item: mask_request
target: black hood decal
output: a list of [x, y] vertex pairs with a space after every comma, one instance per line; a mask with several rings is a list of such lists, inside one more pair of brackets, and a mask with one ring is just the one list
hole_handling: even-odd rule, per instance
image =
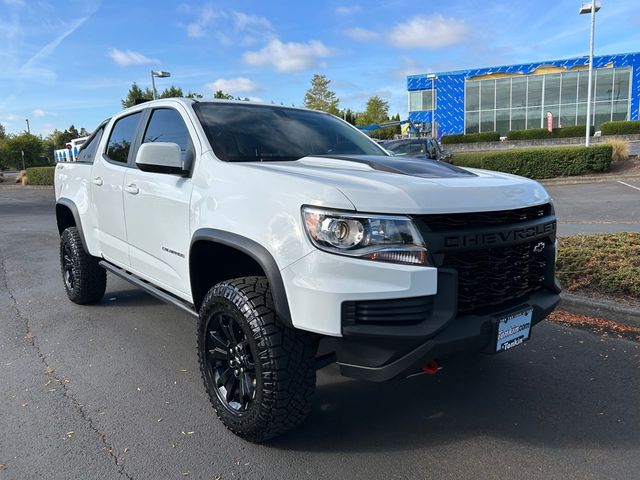
[[[326, 155], [327, 158], [331, 158], [365, 164], [376, 170], [386, 172], [426, 178], [444, 178], [467, 177], [475, 177], [475, 174], [457, 167], [442, 162], [431, 160], [406, 157], [380, 156], [358, 155]], [[321, 158], [326, 156], [318, 155]]]

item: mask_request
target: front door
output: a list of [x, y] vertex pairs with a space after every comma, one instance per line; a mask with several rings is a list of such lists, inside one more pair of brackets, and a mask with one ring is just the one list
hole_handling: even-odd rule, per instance
[[[147, 172], [141, 171], [134, 164], [127, 170], [124, 180], [124, 211], [132, 270], [171, 292], [186, 299], [190, 298], [188, 259], [190, 243], [190, 200], [192, 189], [192, 183], [190, 178], [174, 174]], [[152, 110], [141, 143], [158, 142], [178, 143], [183, 154], [183, 163], [188, 166], [194, 158], [194, 149], [185, 120], [177, 110], [170, 108], [157, 108]]]

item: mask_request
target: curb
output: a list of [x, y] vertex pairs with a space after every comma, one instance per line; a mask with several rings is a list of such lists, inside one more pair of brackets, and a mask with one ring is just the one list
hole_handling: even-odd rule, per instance
[[565, 293], [561, 293], [561, 302], [558, 308], [573, 313], [612, 320], [629, 326], [640, 327], [640, 307], [626, 306], [614, 301], [603, 299], [595, 299], [579, 295]]
[[550, 186], [561, 185], [568, 185], [585, 184], [615, 181], [622, 179], [627, 180], [640, 180], [640, 175], [622, 175], [618, 176], [609, 176], [605, 177], [599, 176], [578, 176], [574, 178], [570, 177], [563, 178], [545, 179], [538, 180], [541, 184]]
[[24, 185], [14, 184], [2, 185], [2, 183], [0, 183], [0, 189], [15, 190], [19, 189], [34, 190], [45, 190], [52, 189], [55, 188], [51, 185], [30, 185], [22, 186]]

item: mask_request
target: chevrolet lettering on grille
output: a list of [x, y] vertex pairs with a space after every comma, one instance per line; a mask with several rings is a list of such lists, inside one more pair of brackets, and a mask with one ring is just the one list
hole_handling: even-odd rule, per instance
[[444, 238], [444, 249], [473, 248], [485, 248], [503, 245], [549, 235], [555, 232], [556, 228], [556, 221], [526, 227], [494, 232], [467, 234], [458, 234], [446, 235]]

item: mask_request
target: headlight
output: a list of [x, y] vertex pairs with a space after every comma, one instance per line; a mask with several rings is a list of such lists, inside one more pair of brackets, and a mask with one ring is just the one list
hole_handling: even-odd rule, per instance
[[423, 239], [410, 218], [399, 216], [375, 215], [363, 215], [332, 211], [311, 207], [303, 207], [302, 211], [305, 228], [310, 239], [317, 248], [331, 253], [372, 260], [403, 264], [418, 265], [427, 265], [427, 251]]

